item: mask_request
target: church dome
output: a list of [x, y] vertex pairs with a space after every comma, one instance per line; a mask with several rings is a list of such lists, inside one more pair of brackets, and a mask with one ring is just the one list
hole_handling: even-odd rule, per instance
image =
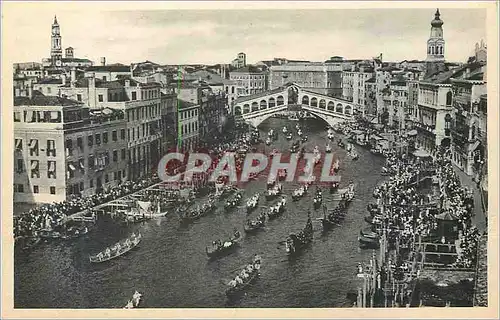
[[440, 14], [439, 9], [437, 9], [434, 20], [432, 20], [431, 25], [433, 27], [443, 27], [441, 26], [445, 23], [440, 19]]

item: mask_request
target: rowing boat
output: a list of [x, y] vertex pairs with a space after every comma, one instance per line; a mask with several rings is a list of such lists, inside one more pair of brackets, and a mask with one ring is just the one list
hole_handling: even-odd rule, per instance
[[126, 241], [119, 242], [112, 246], [107, 248], [95, 255], [89, 255], [90, 262], [95, 263], [100, 263], [108, 261], [118, 257], [128, 252], [137, 246], [140, 242], [142, 237], [140, 233], [138, 235], [132, 234], [133, 235], [125, 240]]

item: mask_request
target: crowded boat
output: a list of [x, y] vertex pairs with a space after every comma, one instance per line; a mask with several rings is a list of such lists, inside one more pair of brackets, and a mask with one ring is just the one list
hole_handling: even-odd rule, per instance
[[209, 258], [211, 258], [220, 257], [220, 256], [228, 253], [238, 246], [237, 245], [242, 238], [242, 237], [241, 233], [235, 228], [233, 234], [231, 238], [223, 242], [220, 240], [216, 240], [212, 242], [212, 246], [210, 247], [206, 247], [206, 253]]
[[257, 208], [259, 200], [259, 193], [255, 193], [251, 198], [247, 200], [246, 206], [247, 210], [247, 213], [250, 213]]
[[109, 247], [95, 255], [91, 255], [89, 258], [91, 263], [98, 263], [105, 262], [118, 257], [128, 252], [137, 246], [140, 242], [142, 237], [140, 233], [137, 234], [133, 233], [130, 237], [123, 241], [121, 241], [110, 247]]
[[130, 309], [137, 308], [142, 300], [142, 297], [143, 295], [137, 291], [135, 291], [132, 297], [127, 303], [125, 307], [122, 309]]
[[320, 188], [318, 187], [317, 186], [316, 193], [313, 199], [313, 203], [314, 209], [319, 209], [321, 207], [322, 201], [322, 192]]
[[261, 257], [256, 254], [253, 259], [251, 263], [247, 264], [240, 273], [236, 274], [234, 279], [230, 281], [227, 285], [226, 294], [227, 297], [230, 297], [236, 294], [240, 293], [252, 283], [260, 273], [261, 265]]
[[236, 207], [241, 203], [242, 199], [242, 194], [241, 192], [237, 192], [231, 199], [227, 200], [224, 206], [224, 208], [227, 212], [228, 211]]
[[323, 217], [319, 219], [322, 223], [323, 229], [327, 230], [335, 226], [339, 226], [341, 221], [343, 221], [347, 213], [347, 206], [345, 202], [346, 201], [340, 201], [336, 207], [328, 213], [326, 206], [323, 206]]
[[244, 226], [244, 231], [247, 233], [252, 233], [261, 229], [265, 226], [266, 217], [266, 213], [265, 212], [261, 212], [259, 216], [258, 216], [256, 220], [253, 220], [247, 219]]
[[274, 182], [270, 188], [268, 188], [266, 195], [266, 200], [272, 200], [281, 195], [282, 193], [282, 185], [279, 183]]
[[303, 196], [307, 194], [308, 186], [309, 185], [305, 184], [303, 185], [297, 189], [293, 191], [292, 195], [292, 199], [293, 201], [297, 201], [301, 199]]
[[284, 195], [281, 200], [276, 204], [272, 206], [271, 205], [266, 213], [268, 219], [271, 220], [275, 219], [276, 218], [284, 212], [286, 207], [286, 198]]
[[204, 203], [200, 206], [199, 204], [195, 209], [188, 210], [186, 207], [186, 209], [181, 211], [181, 223], [190, 222], [197, 220], [202, 217], [216, 210], [216, 198], [214, 197], [209, 197], [209, 199]]

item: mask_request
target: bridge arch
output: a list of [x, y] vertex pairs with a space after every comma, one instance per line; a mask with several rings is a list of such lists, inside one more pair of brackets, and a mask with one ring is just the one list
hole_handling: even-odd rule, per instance
[[242, 111], [240, 106], [236, 106], [234, 109], [234, 114], [237, 115], [237, 116], [242, 114]]
[[281, 95], [280, 94], [277, 98], [277, 106], [285, 105], [284, 104], [284, 97]]
[[312, 107], [318, 107], [318, 101], [316, 97], [312, 97], [314, 98], [311, 98], [311, 102], [310, 105]]
[[330, 111], [335, 111], [335, 106], [334, 102], [330, 101], [328, 103], [327, 109]]
[[302, 104], [305, 105], [309, 105], [309, 97], [306, 95], [305, 94], [302, 98]]
[[269, 98], [268, 103], [268, 108], [272, 108], [276, 106], [276, 101], [274, 97], [270, 97], [272, 98]]
[[260, 110], [264, 110], [268, 108], [267, 107], [268, 105], [266, 100], [261, 100], [260, 103]]
[[324, 109], [326, 109], [326, 101], [323, 99], [322, 98], [319, 102], [319, 108]]
[[343, 108], [342, 104], [339, 103], [336, 105], [335, 112], [340, 113], [345, 113], [343, 112]]
[[346, 105], [344, 109], [344, 114], [349, 115], [353, 114], [352, 113], [352, 107], [350, 105]]
[[248, 104], [244, 104], [243, 109], [243, 114], [246, 114], [250, 112], [250, 105]]
[[251, 112], [254, 112], [259, 110], [259, 107], [257, 102], [255, 101], [253, 102], [252, 103], [251, 108]]

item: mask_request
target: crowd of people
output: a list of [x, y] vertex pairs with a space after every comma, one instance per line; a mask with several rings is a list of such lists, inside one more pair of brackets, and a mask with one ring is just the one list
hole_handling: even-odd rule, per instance
[[41, 231], [45, 230], [50, 231], [64, 228], [67, 216], [83, 211], [89, 210], [89, 214], [93, 214], [90, 209], [96, 206], [122, 197], [147, 187], [159, 181], [157, 175], [151, 175], [150, 177], [141, 179], [137, 181], [125, 181], [116, 186], [87, 197], [81, 196], [72, 196], [67, 200], [59, 203], [45, 204], [30, 210], [18, 216], [14, 217], [14, 234], [15, 238], [22, 237], [34, 237]]

